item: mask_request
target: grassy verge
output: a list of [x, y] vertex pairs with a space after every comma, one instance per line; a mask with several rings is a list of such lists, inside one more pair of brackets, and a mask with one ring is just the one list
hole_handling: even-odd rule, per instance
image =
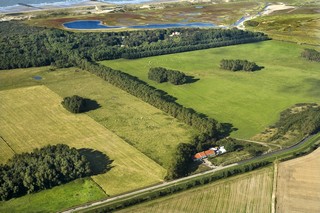
[[[230, 135], [237, 138], [249, 138], [264, 130], [264, 128], [276, 122], [281, 111], [297, 103], [304, 102], [317, 102], [320, 97], [318, 92], [320, 79], [318, 71], [320, 67], [318, 63], [307, 61], [300, 57], [301, 52], [308, 46], [298, 45], [290, 43], [277, 41], [268, 41], [256, 43], [232, 46], [175, 54], [152, 57], [133, 60], [125, 60], [123, 59], [100, 62], [107, 66], [124, 71], [141, 79], [155, 87], [161, 89], [178, 98], [178, 102], [187, 107], [193, 108], [197, 111], [217, 119], [221, 122], [225, 122], [233, 124], [239, 130], [234, 132]], [[158, 84], [153, 81], [148, 80], [147, 75], [149, 68], [158, 66], [181, 71], [200, 80], [195, 83], [177, 86], [166, 83]], [[221, 59], [246, 59], [254, 62], [265, 68], [254, 73], [236, 72], [230, 72], [219, 69], [219, 64]]]
[[0, 212], [56, 212], [67, 207], [82, 204], [91, 201], [97, 200], [106, 197], [105, 193], [89, 178], [84, 179], [79, 179], [63, 185], [55, 187], [51, 189], [36, 193], [27, 195], [20, 198], [16, 198], [5, 202], [0, 202]]

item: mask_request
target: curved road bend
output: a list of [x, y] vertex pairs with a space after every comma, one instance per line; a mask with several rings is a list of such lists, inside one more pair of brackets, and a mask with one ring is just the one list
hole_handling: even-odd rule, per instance
[[267, 153], [263, 155], [259, 156], [249, 159], [241, 161], [240, 161], [236, 163], [221, 167], [217, 167], [216, 169], [192, 175], [168, 182], [164, 182], [164, 183], [146, 188], [128, 193], [109, 198], [99, 201], [82, 205], [82, 206], [75, 207], [62, 212], [63, 213], [69, 213], [77, 211], [84, 210], [88, 208], [96, 206], [120, 199], [124, 198], [141, 193], [160, 188], [166, 186], [170, 185], [186, 180], [191, 179], [195, 177], [202, 176], [206, 174], [213, 173], [223, 169], [235, 166], [244, 164], [254, 160], [261, 159], [274, 155], [283, 153], [287, 151], [291, 151], [293, 149], [298, 148], [300, 147], [310, 139], [310, 138], [315, 135], [310, 135], [296, 144], [287, 148]]

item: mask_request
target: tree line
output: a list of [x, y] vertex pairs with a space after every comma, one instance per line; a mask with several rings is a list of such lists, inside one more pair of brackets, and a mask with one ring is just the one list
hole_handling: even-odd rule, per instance
[[176, 70], [172, 70], [161, 67], [152, 67], [154, 68], [150, 68], [148, 74], [148, 79], [155, 81], [158, 83], [169, 82], [175, 85], [179, 85], [183, 84], [187, 82], [187, 76], [182, 72]]
[[177, 53], [197, 50], [213, 48], [232, 45], [250, 43], [262, 41], [269, 39], [267, 37], [259, 36], [256, 37], [250, 37], [227, 39], [226, 40], [218, 39], [211, 41], [207, 43], [197, 43], [193, 44], [192, 42], [182, 42], [178, 44], [162, 45], [164, 46], [156, 47], [144, 47], [144, 46], [136, 48], [127, 49], [121, 56], [122, 58], [129, 59], [133, 59], [147, 57], [160, 55]]
[[57, 145], [49, 145], [39, 149], [35, 149], [30, 153], [15, 154], [5, 165], [0, 165], [0, 200], [6, 200], [46, 189], [52, 188], [54, 186], [60, 185], [81, 177], [89, 176], [91, 172], [89, 163], [85, 157], [78, 152], [75, 148], [71, 148], [66, 145], [59, 144]]
[[260, 68], [255, 62], [251, 62], [246, 60], [238, 60], [240, 59], [234, 60], [228, 60], [224, 59], [220, 61], [220, 68], [223, 69], [234, 71], [238, 71], [242, 70], [247, 71], [255, 71], [260, 69]]

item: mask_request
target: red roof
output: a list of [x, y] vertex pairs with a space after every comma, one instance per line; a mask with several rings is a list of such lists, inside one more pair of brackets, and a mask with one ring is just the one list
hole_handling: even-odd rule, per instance
[[205, 155], [208, 156], [214, 155], [216, 153], [212, 150], [207, 150], [206, 152], [205, 150]]
[[206, 156], [205, 152], [200, 152], [194, 155], [194, 159], [200, 159], [204, 157], [206, 157]]

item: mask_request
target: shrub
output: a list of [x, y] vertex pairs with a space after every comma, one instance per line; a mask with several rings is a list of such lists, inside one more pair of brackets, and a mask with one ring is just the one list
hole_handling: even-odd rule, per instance
[[86, 100], [80, 96], [74, 95], [70, 97], [65, 97], [61, 103], [67, 110], [73, 113], [80, 113], [85, 111], [86, 107]]

